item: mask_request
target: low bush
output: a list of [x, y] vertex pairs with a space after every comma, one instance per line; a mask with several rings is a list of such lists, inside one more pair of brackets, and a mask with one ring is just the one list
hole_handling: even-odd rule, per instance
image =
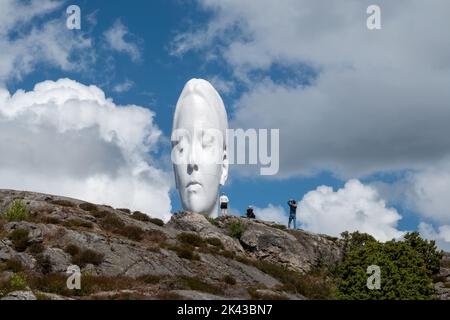
[[145, 233], [145, 239], [153, 243], [162, 244], [163, 242], [164, 244], [167, 239], [167, 237], [162, 231], [156, 230], [150, 230]]
[[197, 253], [195, 253], [195, 249], [193, 246], [185, 244], [174, 246], [176, 245], [168, 246], [168, 249], [176, 252], [178, 256], [178, 257], [189, 260], [199, 260], [199, 257]]
[[41, 243], [34, 243], [30, 245], [27, 250], [28, 250], [28, 252], [34, 255], [42, 253], [45, 249], [45, 246]]
[[228, 224], [228, 229], [230, 233], [231, 236], [235, 238], [240, 239], [244, 233], [246, 229], [244, 224], [240, 221], [233, 221]]
[[43, 216], [45, 217], [40, 218], [40, 222], [47, 224], [60, 224], [61, 222], [61, 220], [55, 217], [47, 216]]
[[90, 249], [82, 249], [77, 246], [73, 244], [70, 244], [65, 247], [64, 251], [71, 255], [72, 257], [72, 262], [80, 267], [83, 267], [88, 264], [98, 265], [102, 263], [104, 258], [103, 254], [97, 252]]
[[196, 277], [181, 277], [179, 280], [180, 285], [185, 289], [195, 290], [197, 291], [214, 294], [218, 295], [223, 294], [223, 290], [220, 288], [214, 285], [201, 280], [200, 278]]
[[108, 231], [114, 232], [119, 229], [124, 227], [125, 223], [120, 219], [113, 214], [112, 214], [108, 212], [99, 222], [100, 226], [104, 229]]
[[210, 217], [206, 217], [209, 222], [213, 225], [215, 226], [219, 226], [219, 225], [218, 221], [214, 218]]
[[74, 256], [80, 252], [82, 250], [79, 247], [73, 244], [70, 244], [65, 247], [64, 251], [72, 256]]
[[116, 230], [116, 233], [120, 233], [119, 234], [128, 238], [135, 241], [139, 241], [143, 239], [144, 231], [140, 228], [136, 226], [124, 226], [122, 229], [118, 230]]
[[127, 225], [120, 219], [113, 214], [108, 212], [104, 217], [100, 219], [99, 224], [104, 230], [126, 237], [134, 241], [139, 241], [143, 239], [145, 231], [140, 228], [136, 226]]
[[48, 201], [52, 204], [67, 207], [75, 207], [75, 204], [72, 202], [68, 200], [60, 199], [56, 199], [58, 200], [52, 200]]
[[48, 255], [40, 254], [36, 256], [36, 258], [37, 266], [41, 273], [44, 274], [48, 274], [52, 272], [52, 266], [50, 258]]
[[86, 250], [82, 250], [73, 256], [72, 257], [72, 263], [79, 266], [80, 268], [85, 266], [88, 264], [98, 265], [102, 263], [104, 258], [103, 254], [97, 252], [90, 249], [84, 249]]
[[164, 221], [160, 219], [156, 218], [150, 218], [150, 222], [161, 227], [164, 226]]
[[177, 235], [177, 240], [184, 244], [190, 245], [196, 247], [203, 247], [205, 244], [205, 240], [197, 234], [184, 232]]
[[213, 238], [215, 237], [211, 238], [207, 238], [206, 241], [209, 244], [218, 248], [223, 249], [224, 247], [224, 246], [221, 240], [217, 238]]
[[235, 285], [237, 282], [235, 278], [230, 275], [225, 275], [222, 279], [222, 281], [226, 283], [227, 284], [231, 285]]
[[147, 215], [139, 211], [136, 211], [131, 214], [131, 216], [132, 218], [139, 221], [148, 222], [150, 221], [150, 217]]
[[4, 263], [0, 264], [0, 272], [3, 271], [10, 271], [14, 273], [16, 273], [20, 272], [24, 270], [24, 267], [21, 261], [17, 259], [9, 259], [11, 260], [6, 260]]
[[63, 224], [65, 227], [72, 228], [85, 228], [92, 229], [93, 227], [93, 223], [83, 220], [74, 218], [66, 221], [65, 220]]
[[281, 230], [285, 230], [287, 229], [286, 225], [279, 224], [276, 224], [272, 225], [273, 228]]
[[29, 218], [29, 212], [26, 206], [23, 202], [22, 200], [15, 200], [6, 210], [3, 214], [3, 217], [8, 221], [21, 221], [28, 220]]
[[79, 206], [78, 207], [83, 210], [89, 212], [93, 212], [98, 211], [98, 207], [91, 203], [86, 202], [79, 204]]
[[29, 242], [29, 231], [24, 229], [16, 229], [10, 233], [8, 237], [13, 243], [15, 250], [21, 252], [25, 251], [28, 246]]

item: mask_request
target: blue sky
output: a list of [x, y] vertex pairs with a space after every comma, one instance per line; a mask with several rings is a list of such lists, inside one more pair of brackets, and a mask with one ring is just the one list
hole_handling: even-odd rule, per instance
[[[434, 39], [442, 39], [427, 22], [435, 20], [446, 23], [439, 13], [446, 2], [434, 1], [424, 12], [419, 1], [413, 1], [406, 7], [382, 1], [383, 29], [370, 33], [365, 27], [365, 2], [348, 1], [340, 8], [328, 7], [306, 1], [257, 4], [231, 1], [220, 4], [209, 1], [84, 1], [63, 2], [46, 13], [33, 15], [31, 20], [12, 25], [0, 45], [11, 46], [26, 35], [32, 26], [39, 28], [53, 20], [65, 23], [65, 9], [70, 3], [81, 7], [82, 30], [60, 31], [69, 37], [82, 37], [91, 41], [89, 48], [68, 50], [68, 59], [79, 63], [80, 67], [66, 67], [38, 57], [30, 70], [23, 71], [20, 78], [4, 73], [4, 87], [12, 94], [18, 90], [32, 91], [35, 85], [44, 81], [68, 78], [85, 86], [96, 85], [119, 106], [136, 105], [154, 112], [153, 124], [163, 132], [157, 148], [150, 152], [149, 162], [163, 174], [171, 174], [167, 159], [173, 112], [179, 95], [186, 81], [192, 78], [202, 78], [212, 81], [223, 98], [232, 127], [279, 128], [281, 135], [281, 173], [273, 177], [249, 176], [239, 168], [231, 168], [229, 183], [223, 188], [230, 198], [232, 209], [243, 212], [250, 203], [259, 209], [260, 216], [280, 220], [287, 211], [286, 202], [288, 198], [304, 199], [305, 208], [300, 215], [304, 228], [317, 232], [338, 233], [338, 229], [323, 224], [334, 209], [349, 224], [361, 214], [355, 224], [367, 231], [380, 232], [380, 238], [395, 236], [401, 231], [421, 228], [425, 234], [446, 246], [449, 216], [442, 213], [441, 195], [448, 191], [449, 183], [438, 179], [448, 175], [447, 157], [449, 153], [445, 124], [440, 122], [448, 115], [448, 96], [439, 89], [448, 85], [448, 46]], [[136, 49], [139, 57], [109, 46], [104, 35], [118, 23], [126, 30], [125, 43]], [[172, 213], [181, 209], [176, 190], [167, 187]], [[406, 24], [421, 14], [423, 26], [415, 26], [419, 31], [412, 35]], [[118, 93], [117, 86], [127, 82], [130, 88]], [[319, 186], [328, 186], [334, 190], [318, 192]], [[424, 73], [431, 77], [427, 83], [420, 79]], [[355, 216], [346, 216], [345, 212], [354, 210]], [[395, 40], [404, 35], [404, 45]], [[21, 1], [8, 0], [12, 7]], [[9, 182], [5, 187], [21, 186]], [[439, 61], [437, 69], [432, 61]], [[79, 58], [88, 52], [91, 56]]]

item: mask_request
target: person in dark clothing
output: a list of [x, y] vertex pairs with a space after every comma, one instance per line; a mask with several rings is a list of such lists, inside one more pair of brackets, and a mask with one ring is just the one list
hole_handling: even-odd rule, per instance
[[247, 211], [247, 218], [253, 219], [257, 218], [256, 217], [254, 213], [253, 208], [252, 206], [248, 206]]
[[288, 228], [290, 228], [291, 222], [293, 222], [293, 228], [296, 229], [296, 217], [297, 203], [294, 199], [290, 199], [288, 202], [288, 204], [290, 208], [289, 220], [288, 224]]

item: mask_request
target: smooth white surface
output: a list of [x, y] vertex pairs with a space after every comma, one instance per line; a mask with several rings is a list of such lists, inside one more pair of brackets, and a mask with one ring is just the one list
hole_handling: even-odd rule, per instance
[[226, 131], [228, 127], [227, 114], [221, 97], [210, 83], [201, 79], [191, 79], [186, 84], [178, 100], [174, 116], [172, 132], [172, 158], [177, 190], [184, 210], [208, 215], [214, 215], [216, 208], [216, 204], [219, 187], [225, 183], [228, 175], [228, 164], [226, 142]]

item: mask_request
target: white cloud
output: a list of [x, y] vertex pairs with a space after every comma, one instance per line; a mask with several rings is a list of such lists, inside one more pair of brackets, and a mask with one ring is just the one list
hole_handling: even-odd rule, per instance
[[440, 225], [437, 231], [431, 224], [428, 224], [423, 222], [419, 224], [419, 231], [422, 237], [427, 238], [425, 239], [435, 240], [438, 248], [448, 251], [450, 250], [450, 225]]
[[288, 221], [288, 217], [284, 210], [282, 206], [278, 206], [271, 204], [270, 204], [265, 208], [254, 207], [254, 211], [256, 218], [256, 219], [261, 220], [275, 222], [281, 224], [286, 225]]
[[120, 20], [116, 20], [112, 27], [105, 32], [104, 36], [109, 47], [112, 49], [122, 53], [128, 54], [133, 61], [139, 61], [141, 58], [141, 51], [137, 44], [133, 40], [134, 35], [130, 33], [128, 29]]
[[448, 158], [438, 162], [433, 166], [420, 170], [407, 173], [397, 178], [395, 182], [389, 183], [376, 181], [378, 182], [370, 184], [377, 189], [382, 196], [390, 203], [400, 205], [407, 209], [420, 215], [424, 220], [447, 224], [450, 223], [450, 213], [448, 209], [450, 206], [450, 197], [448, 196], [450, 189], [450, 160]]
[[127, 78], [124, 82], [117, 84], [113, 87], [113, 91], [117, 93], [121, 93], [129, 91], [134, 85], [134, 82], [128, 79]]
[[344, 231], [357, 231], [368, 233], [372, 235], [377, 239], [381, 241], [385, 241], [401, 237], [402, 232], [397, 229], [397, 222], [402, 218], [395, 209], [387, 207], [385, 202], [379, 195], [376, 189], [370, 186], [363, 185], [359, 180], [349, 180], [342, 189], [335, 191], [330, 187], [326, 186], [320, 186], [316, 190], [308, 192], [301, 201], [297, 213], [297, 219], [305, 230], [337, 236]]
[[38, 63], [45, 63], [66, 70], [84, 70], [88, 64], [95, 60], [90, 39], [81, 33], [71, 31], [66, 28], [64, 18], [49, 20], [39, 24], [39, 19], [60, 8], [63, 2], [46, 0], [40, 1], [33, 0], [28, 2], [13, 0], [3, 0], [0, 4], [0, 19], [1, 23], [0, 34], [0, 84], [13, 80], [19, 79], [33, 71]]
[[154, 113], [147, 109], [134, 105], [118, 106], [110, 99], [106, 98], [102, 90], [94, 86], [87, 86], [68, 79], [61, 79], [55, 82], [47, 81], [37, 84], [33, 91], [25, 92], [20, 90], [12, 95], [6, 90], [0, 88], [0, 149], [2, 153], [0, 160], [0, 188], [22, 189], [69, 196], [97, 203], [104, 203], [119, 207], [128, 207], [133, 210], [140, 210], [165, 219], [169, 219], [171, 207], [169, 195], [172, 182], [171, 175], [155, 166], [156, 160], [150, 157], [151, 152], [156, 150], [162, 134], [153, 121]]
[[[450, 43], [444, 41], [450, 22], [447, 16], [450, 3], [442, 0], [422, 1], [378, 1], [382, 11], [382, 30], [370, 31], [366, 28], [366, 9], [370, 1], [327, 2], [298, 0], [272, 1], [268, 0], [243, 2], [236, 0], [221, 1], [199, 0], [201, 6], [212, 13], [210, 21], [191, 32], [180, 33], [175, 39], [173, 51], [178, 54], [193, 50], [215, 54], [226, 62], [234, 71], [237, 79], [246, 81], [247, 91], [233, 104], [237, 106], [231, 125], [235, 127], [280, 128], [280, 177], [307, 175], [326, 170], [346, 179], [365, 176], [376, 172], [427, 168], [450, 153], [450, 127], [447, 120], [450, 116], [450, 77]], [[272, 66], [286, 69], [292, 77], [278, 79], [271, 71]], [[318, 75], [311, 78], [306, 64]], [[307, 85], [297, 79], [310, 79]]]
[[405, 183], [401, 184], [405, 191], [404, 203], [420, 214], [429, 219], [431, 219], [437, 222], [450, 223], [450, 199], [449, 195], [450, 191], [450, 160], [440, 162], [440, 163], [433, 167], [428, 168], [422, 171], [412, 174], [406, 179]]
[[231, 93], [235, 90], [235, 86], [233, 81], [226, 80], [216, 75], [212, 76], [207, 79], [214, 87], [221, 94], [227, 94]]

